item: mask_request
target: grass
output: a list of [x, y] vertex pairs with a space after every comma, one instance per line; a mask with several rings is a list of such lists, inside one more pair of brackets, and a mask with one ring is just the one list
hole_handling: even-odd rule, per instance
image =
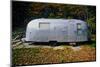
[[96, 35], [92, 35], [91, 39], [92, 39], [91, 47], [92, 45], [92, 47], [96, 47]]
[[12, 60], [13, 63], [18, 65], [23, 64], [28, 64], [26, 63], [32, 59], [32, 58], [36, 56], [37, 53], [38, 55], [39, 51], [39, 47], [38, 49], [36, 48], [32, 49], [34, 48], [23, 48], [19, 49], [13, 49], [12, 52], [13, 50], [12, 57], [13, 62]]
[[94, 43], [90, 46], [95, 47], [96, 47], [96, 43]]
[[91, 48], [91, 46], [89, 45], [84, 45], [86, 46], [82, 46], [81, 45], [82, 49], [78, 51], [73, 51], [71, 48], [67, 47], [63, 48], [65, 49], [59, 49], [55, 50], [52, 48], [27, 48], [15, 49], [11, 50], [13, 51], [12, 54], [13, 65], [22, 65], [37, 64], [44, 64], [59, 63], [72, 62], [87, 61], [95, 61], [96, 60], [95, 57], [96, 59], [95, 52], [95, 47]]

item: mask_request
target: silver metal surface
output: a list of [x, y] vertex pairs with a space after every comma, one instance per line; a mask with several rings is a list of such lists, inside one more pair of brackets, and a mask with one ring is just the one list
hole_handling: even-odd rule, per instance
[[[88, 34], [87, 32], [88, 30], [86, 22], [80, 20], [72, 19], [67, 19], [69, 20], [65, 19], [36, 19], [31, 21], [30, 21], [27, 26], [26, 35], [26, 39], [25, 37], [26, 41], [27, 41], [46, 42], [50, 41], [65, 42], [72, 42], [87, 41], [88, 39], [87, 33]], [[48, 23], [51, 25], [49, 27], [51, 28], [45, 29], [40, 29], [39, 27], [39, 23]], [[78, 23], [82, 24], [81, 25], [81, 30], [78, 31], [77, 26]]]

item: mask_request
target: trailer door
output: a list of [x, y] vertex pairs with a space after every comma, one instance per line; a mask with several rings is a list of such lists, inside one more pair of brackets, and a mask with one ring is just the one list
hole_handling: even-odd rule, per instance
[[64, 23], [59, 22], [61, 23], [57, 22], [59, 23], [54, 23], [52, 24], [52, 28], [50, 29], [50, 33], [49, 40], [52, 41], [63, 42], [67, 42], [67, 36], [68, 38], [67, 29], [67, 25], [63, 22]]
[[77, 38], [75, 37], [77, 36], [76, 33], [76, 27], [74, 23], [75, 22], [69, 22], [68, 27], [68, 41], [71, 42], [75, 42]]
[[79, 41], [83, 40], [85, 36], [83, 36], [85, 32], [83, 32], [82, 28], [82, 24], [81, 23], [77, 23], [77, 41]]
[[41, 22], [40, 21], [39, 26], [38, 39], [39, 41], [43, 42], [47, 42], [48, 40], [48, 38], [50, 30], [50, 23], [46, 22]]

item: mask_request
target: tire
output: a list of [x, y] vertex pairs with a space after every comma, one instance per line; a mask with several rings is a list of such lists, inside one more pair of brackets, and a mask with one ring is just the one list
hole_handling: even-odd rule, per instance
[[48, 43], [52, 46], [57, 46], [57, 41], [51, 41]]

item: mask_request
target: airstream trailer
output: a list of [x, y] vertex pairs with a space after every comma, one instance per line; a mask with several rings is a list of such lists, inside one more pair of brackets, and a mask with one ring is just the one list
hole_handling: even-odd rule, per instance
[[39, 19], [35, 19], [29, 22], [27, 26], [26, 32], [26, 36], [23, 40], [27, 42], [48, 42], [52, 41], [61, 42], [73, 42], [71, 43], [75, 42], [79, 42], [88, 41], [88, 28], [86, 22], [80, 20], [72, 19], [49, 19], [41, 18]]

